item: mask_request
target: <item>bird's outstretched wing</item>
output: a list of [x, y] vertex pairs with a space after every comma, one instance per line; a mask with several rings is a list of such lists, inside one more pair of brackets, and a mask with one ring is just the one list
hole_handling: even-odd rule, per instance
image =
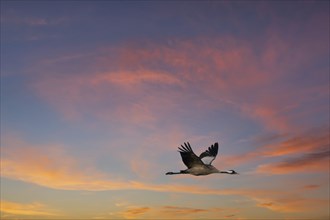
[[190, 168], [197, 165], [204, 165], [204, 164], [200, 158], [194, 153], [188, 141], [187, 143], [186, 143], [184, 143], [184, 147], [182, 144], [180, 148], [179, 146], [179, 151], [181, 155], [183, 163], [189, 168]]
[[199, 158], [203, 161], [205, 165], [206, 164], [210, 165], [216, 157], [218, 152], [218, 143], [216, 142], [215, 144], [210, 146], [207, 150], [200, 154]]

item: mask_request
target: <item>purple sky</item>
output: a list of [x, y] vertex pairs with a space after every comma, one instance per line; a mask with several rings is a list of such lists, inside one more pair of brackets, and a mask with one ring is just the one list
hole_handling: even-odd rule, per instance
[[[1, 218], [12, 219], [123, 219], [182, 219], [329, 219], [329, 1], [323, 1], [59, 1], [16, 1], [2, 0], [1, 6]], [[188, 140], [197, 155], [215, 142], [219, 142], [219, 155], [213, 163], [220, 170], [235, 169], [240, 175], [213, 175], [198, 177], [185, 175], [165, 176], [165, 172], [186, 169], [176, 149]]]

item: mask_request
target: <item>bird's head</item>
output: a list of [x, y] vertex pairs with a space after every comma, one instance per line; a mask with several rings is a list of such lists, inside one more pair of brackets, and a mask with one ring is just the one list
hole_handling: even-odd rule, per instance
[[230, 174], [238, 174], [236, 171], [232, 170], [228, 170], [227, 173]]
[[238, 174], [236, 171], [232, 170], [228, 170], [226, 171], [220, 171], [217, 173], [231, 174]]

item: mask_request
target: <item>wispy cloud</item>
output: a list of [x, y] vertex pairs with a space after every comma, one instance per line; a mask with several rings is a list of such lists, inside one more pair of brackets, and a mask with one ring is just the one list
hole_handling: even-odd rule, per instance
[[[86, 172], [81, 172], [81, 164], [75, 159], [67, 155], [66, 151], [64, 150], [64, 146], [57, 144], [50, 144], [46, 146], [35, 145], [27, 143], [17, 138], [12, 139], [6, 139], [6, 143], [2, 143], [1, 166], [1, 176], [7, 178], [14, 179], [36, 184], [47, 187], [61, 189], [68, 189], [90, 187], [95, 187], [100, 184], [97, 180], [104, 175], [90, 167], [85, 167]], [[87, 181], [92, 181], [91, 183], [86, 185]], [[88, 171], [94, 175], [85, 173]], [[114, 186], [118, 186], [115, 182]], [[109, 184], [108, 187], [112, 187]]]
[[[165, 218], [186, 219], [188, 218], [193, 219], [205, 218], [210, 219], [228, 218], [241, 219], [239, 211], [232, 208], [221, 208], [217, 207], [199, 208], [189, 207], [167, 206], [134, 206], [130, 205], [124, 208], [123, 206], [124, 210], [112, 215], [120, 216], [131, 219], [132, 218], [161, 219]], [[293, 195], [269, 196], [271, 195], [257, 196], [253, 195], [252, 191], [246, 194], [252, 193], [248, 197], [256, 203], [256, 207], [263, 208], [276, 212], [284, 213], [288, 214], [298, 212], [302, 212], [308, 210], [314, 209], [321, 210], [329, 204], [329, 200], [315, 199], [307, 199], [296, 196], [290, 197]]]
[[254, 197], [255, 201], [257, 202], [257, 206], [269, 209], [274, 211], [287, 213], [290, 212], [300, 212], [312, 209], [312, 207], [315, 209], [321, 210], [329, 204], [329, 200], [325, 199], [301, 199], [298, 197], [291, 198], [289, 197], [275, 198], [271, 198], [263, 197], [265, 198], [260, 198]]
[[133, 86], [137, 84], [148, 83], [163, 84], [176, 85], [180, 85], [181, 83], [179, 79], [166, 73], [159, 72], [153, 71], [144, 70], [142, 71], [122, 72], [118, 72], [102, 73], [98, 75], [93, 78], [92, 84], [96, 85], [107, 82], [124, 86]]
[[207, 211], [206, 209], [190, 208], [183, 207], [169, 206], [164, 206], [163, 208], [165, 213], [166, 212], [173, 214], [173, 215], [188, 214], [198, 213]]
[[120, 215], [126, 219], [132, 219], [141, 218], [141, 214], [142, 215], [150, 210], [150, 208], [148, 207], [130, 207], [128, 208], [124, 211], [118, 214]]
[[263, 147], [265, 156], [278, 156], [294, 154], [305, 153], [310, 153], [319, 151], [323, 151], [327, 149], [329, 145], [329, 140], [328, 138], [329, 132], [327, 127], [320, 127], [316, 128], [310, 129], [308, 131], [302, 132], [293, 136], [287, 138], [283, 140], [278, 143], [272, 144], [267, 144]]
[[[158, 97], [152, 95], [145, 89], [141, 86], [147, 85], [151, 86], [156, 85], [180, 86], [181, 82], [174, 77], [160, 72], [141, 71], [137, 72], [116, 72], [102, 73], [85, 76], [67, 76], [64, 83], [63, 78], [52, 77], [43, 79], [33, 86], [40, 92], [41, 97], [47, 100], [68, 119], [80, 119], [87, 115], [90, 115], [99, 120], [118, 120], [124, 123], [127, 122], [136, 123], [141, 125], [153, 123], [162, 111], [169, 108], [173, 107], [173, 103], [168, 95], [159, 93]], [[163, 110], [160, 106], [163, 99]], [[62, 85], [60, 90], [56, 85]], [[86, 110], [79, 109], [79, 106], [83, 107]]]
[[1, 213], [5, 215], [4, 218], [16, 218], [19, 216], [24, 218], [29, 217], [36, 216], [41, 217], [51, 217], [58, 216], [61, 214], [57, 211], [55, 211], [51, 209], [45, 205], [44, 204], [35, 202], [31, 203], [20, 203], [12, 202], [4, 200], [1, 200], [1, 204], [0, 209]]
[[20, 26], [36, 27], [35, 28], [42, 26], [57, 25], [62, 24], [66, 22], [71, 19], [67, 16], [59, 16], [53, 17], [49, 16], [37, 15], [25, 13], [16, 8], [16, 10], [15, 10], [11, 8], [9, 9], [7, 5], [3, 5], [4, 9], [2, 12], [1, 17], [1, 24], [5, 25]]
[[[329, 156], [329, 152], [327, 150], [329, 145], [328, 132], [328, 128], [322, 126], [305, 131], [294, 135], [282, 134], [262, 137], [258, 137], [250, 141], [255, 145], [260, 146], [253, 150], [242, 155], [224, 156], [223, 160], [218, 162], [226, 165], [227, 166], [235, 166], [253, 161], [259, 161], [259, 165], [257, 169], [257, 173], [279, 174], [282, 173], [305, 172], [327, 172], [327, 160]], [[276, 158], [281, 162], [274, 162], [270, 164], [266, 162], [261, 162], [271, 158]]]
[[309, 184], [311, 185], [306, 185], [302, 188], [309, 190], [312, 190], [317, 189], [321, 186], [320, 185], [314, 184]]
[[1, 23], [3, 24], [22, 25], [33, 26], [31, 27], [44, 26], [49, 24], [49, 22], [46, 18], [33, 16], [24, 16], [24, 17], [14, 14], [14, 12], [12, 11], [6, 11], [6, 14], [2, 16]]
[[116, 215], [126, 218], [130, 219], [136, 218], [159, 219], [165, 219], [163, 218], [170, 219], [174, 218], [177, 219], [184, 219], [191, 218], [193, 219], [203, 217], [203, 218], [214, 219], [225, 217], [227, 212], [232, 213], [236, 211], [232, 209], [215, 208], [217, 207], [211, 208], [193, 208], [189, 207], [167, 206], [158, 206], [142, 207], [129, 205], [122, 211], [121, 211]]
[[269, 164], [259, 165], [256, 171], [257, 173], [274, 174], [284, 174], [302, 172], [329, 172], [329, 167], [330, 151], [325, 151], [323, 152], [311, 153], [300, 156], [287, 159], [281, 162], [273, 163]]
[[[290, 41], [285, 40], [280, 33], [272, 33], [272, 40], [264, 42], [266, 49], [256, 53], [256, 49], [254, 44], [235, 37], [214, 37], [210, 39], [205, 37], [186, 40], [172, 39], [170, 44], [158, 44], [153, 42], [143, 43], [143, 47], [136, 42], [95, 50], [92, 59], [81, 56], [76, 57], [90, 72], [82, 71], [75, 73], [67, 74], [63, 78], [59, 73], [45, 74], [45, 69], [55, 70], [59, 68], [56, 62], [48, 63], [43, 62], [42, 77], [36, 77], [33, 87], [39, 95], [67, 118], [83, 118], [88, 115], [100, 120], [119, 119], [147, 125], [158, 123], [168, 117], [180, 117], [190, 109], [196, 109], [196, 112], [206, 114], [211, 109], [218, 109], [229, 108], [246, 117], [262, 124], [266, 129], [279, 132], [289, 132], [300, 129], [301, 117], [306, 117], [300, 114], [310, 114], [311, 108], [303, 104], [307, 102], [315, 102], [322, 100], [326, 97], [326, 93], [320, 96], [318, 90], [327, 85], [313, 85], [302, 79], [304, 86], [303, 91], [299, 83], [286, 82], [289, 73], [291, 77], [299, 75], [300, 69], [291, 70], [288, 65], [279, 65], [287, 56], [290, 46]], [[60, 55], [50, 60], [60, 60], [64, 56]], [[320, 75], [325, 74], [321, 70]], [[322, 111], [322, 105], [318, 111]]]

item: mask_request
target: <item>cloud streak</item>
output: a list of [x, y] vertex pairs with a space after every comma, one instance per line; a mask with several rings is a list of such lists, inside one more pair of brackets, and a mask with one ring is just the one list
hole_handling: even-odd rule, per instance
[[39, 217], [49, 217], [60, 216], [59, 212], [57, 212], [48, 208], [48, 207], [43, 204], [35, 202], [31, 203], [17, 203], [4, 200], [1, 200], [1, 204], [0, 209], [1, 213], [5, 215], [6, 216], [2, 216], [6, 218], [21, 216], [28, 217], [38, 216]]
[[[229, 166], [236, 166], [242, 164], [246, 164], [252, 161], [259, 161], [259, 164], [256, 170], [257, 173], [270, 174], [286, 174], [298, 172], [328, 172], [327, 160], [329, 157], [329, 153], [328, 149], [329, 145], [328, 127], [317, 127], [294, 135], [286, 134], [275, 135], [271, 136], [259, 137], [250, 141], [255, 145], [260, 145], [252, 151], [242, 154], [231, 156], [225, 156], [222, 161], [217, 162]], [[279, 162], [275, 162], [269, 164], [261, 161], [271, 159], [269, 158], [274, 158], [280, 161]]]
[[150, 219], [151, 218], [159, 219], [163, 218], [170, 219], [174, 218], [179, 219], [194, 218], [202, 215], [206, 218], [218, 218], [223, 215], [223, 213], [228, 210], [217, 208], [191, 208], [187, 207], [167, 206], [160, 206], [144, 207], [128, 206], [121, 212], [119, 212], [119, 215], [129, 219], [137, 218], [141, 218], [141, 217]]
[[328, 151], [323, 151], [325, 152], [320, 152], [314, 153], [304, 154], [301, 156], [288, 159], [285, 160], [281, 162], [269, 164], [259, 165], [256, 171], [257, 173], [274, 174], [285, 174], [301, 172], [329, 172], [329, 166], [330, 152]]
[[264, 146], [265, 151], [264, 154], [266, 156], [278, 156], [303, 153], [311, 153], [317, 151], [321, 151], [326, 150], [329, 145], [329, 140], [328, 138], [329, 132], [327, 127], [317, 127], [319, 128], [314, 128], [304, 132], [297, 134], [282, 141], [280, 143], [272, 144]]
[[150, 208], [148, 207], [130, 207], [128, 208], [124, 211], [118, 214], [121, 215], [126, 219], [128, 219], [141, 218], [139, 217], [150, 210]]

